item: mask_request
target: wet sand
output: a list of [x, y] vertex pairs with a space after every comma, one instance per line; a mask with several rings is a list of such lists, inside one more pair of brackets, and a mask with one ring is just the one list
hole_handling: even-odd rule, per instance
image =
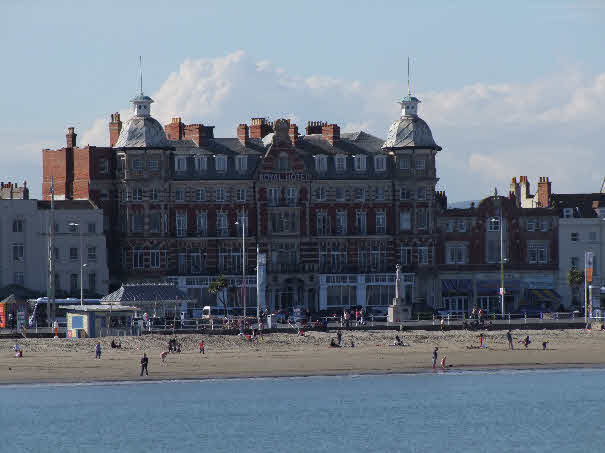
[[[343, 348], [328, 348], [329, 340], [336, 337], [335, 332], [324, 333], [310, 332], [305, 338], [290, 334], [270, 334], [254, 343], [238, 336], [179, 335], [178, 339], [182, 346], [181, 354], [169, 353], [165, 363], [161, 364], [160, 353], [167, 350], [168, 336], [121, 337], [122, 349], [110, 348], [111, 338], [101, 339], [102, 359], [95, 360], [96, 339], [22, 339], [17, 342], [24, 352], [23, 358], [16, 358], [12, 349], [16, 340], [0, 340], [0, 384], [29, 383], [54, 383], [133, 380], [154, 380], [325, 375], [401, 373], [431, 372], [433, 347], [439, 347], [439, 362], [445, 354], [450, 369], [467, 369], [593, 367], [605, 367], [605, 332], [577, 330], [541, 330], [537, 331], [513, 331], [514, 351], [509, 349], [504, 331], [484, 332], [486, 349], [479, 349], [479, 332], [435, 332], [419, 331], [398, 333], [407, 346], [401, 347], [391, 346], [397, 332], [387, 331], [343, 332]], [[149, 356], [149, 376], [141, 378], [139, 361], [144, 352]], [[528, 334], [533, 341], [527, 349], [517, 342]], [[206, 354], [199, 354], [199, 340], [205, 341]], [[542, 350], [542, 341], [548, 341], [547, 350]], [[349, 347], [352, 339], [356, 347]]]

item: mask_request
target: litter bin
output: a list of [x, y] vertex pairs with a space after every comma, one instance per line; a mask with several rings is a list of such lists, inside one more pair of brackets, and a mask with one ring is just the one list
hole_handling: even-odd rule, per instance
[[267, 327], [268, 329], [272, 329], [273, 327], [273, 321], [274, 323], [273, 315], [268, 315], [267, 318]]

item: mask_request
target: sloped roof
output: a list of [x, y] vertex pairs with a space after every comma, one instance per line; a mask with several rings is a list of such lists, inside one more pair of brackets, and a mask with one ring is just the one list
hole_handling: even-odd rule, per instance
[[596, 209], [605, 207], [605, 194], [599, 193], [590, 193], [586, 194], [551, 194], [550, 201], [554, 208], [562, 210], [566, 208], [570, 208], [573, 209], [573, 217], [580, 218], [593, 218], [598, 216]]
[[403, 116], [392, 124], [388, 134], [387, 139], [384, 143], [383, 148], [396, 148], [415, 147], [442, 150], [435, 142], [433, 138], [432, 133], [427, 123], [418, 116]]
[[140, 284], [123, 284], [121, 288], [106, 296], [101, 299], [101, 303], [120, 302], [144, 302], [153, 301], [162, 302], [191, 301], [191, 298], [181, 291], [175, 286], [171, 284], [138, 283]]

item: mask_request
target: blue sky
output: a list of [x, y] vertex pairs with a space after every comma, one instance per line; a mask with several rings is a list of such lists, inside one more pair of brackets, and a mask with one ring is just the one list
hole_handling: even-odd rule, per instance
[[39, 196], [41, 181], [41, 148], [63, 146], [66, 128], [74, 125], [82, 138], [100, 146], [106, 144], [106, 123], [112, 111], [125, 111], [136, 87], [138, 54], [143, 56], [145, 93], [155, 97], [154, 113], [162, 122], [177, 114], [187, 121], [214, 124], [219, 135], [235, 135], [235, 125], [257, 115], [288, 116], [296, 120], [301, 131], [308, 120], [332, 120], [351, 130], [361, 127], [383, 138], [399, 111], [394, 101], [406, 92], [408, 54], [413, 57], [413, 89], [422, 99], [420, 114], [429, 124], [438, 143], [445, 148], [438, 160], [441, 189], [446, 189], [451, 200], [479, 198], [492, 192], [496, 184], [503, 190], [513, 175], [551, 176], [555, 192], [596, 191], [600, 188], [602, 109], [605, 105], [605, 72], [602, 46], [605, 41], [605, 4], [597, 1], [420, 2], [382, 1], [278, 2], [52, 1], [19, 2], [0, 0], [0, 40], [3, 44], [2, 101], [0, 112], [0, 149], [5, 163], [0, 169], [0, 180], [28, 181], [33, 196]]

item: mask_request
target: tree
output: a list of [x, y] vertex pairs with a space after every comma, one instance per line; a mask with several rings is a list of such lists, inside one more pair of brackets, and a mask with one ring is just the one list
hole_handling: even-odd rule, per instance
[[228, 316], [228, 306], [224, 290], [229, 288], [227, 280], [224, 275], [220, 275], [217, 280], [216, 280], [209, 284], [208, 292], [216, 297], [218, 301], [222, 304], [225, 310], [226, 315]]
[[[570, 288], [577, 288], [584, 284], [584, 278], [585, 278], [583, 270], [579, 270], [575, 267], [569, 269], [567, 276], [568, 282]], [[572, 290], [572, 305], [579, 305], [579, 301], [577, 297]]]

